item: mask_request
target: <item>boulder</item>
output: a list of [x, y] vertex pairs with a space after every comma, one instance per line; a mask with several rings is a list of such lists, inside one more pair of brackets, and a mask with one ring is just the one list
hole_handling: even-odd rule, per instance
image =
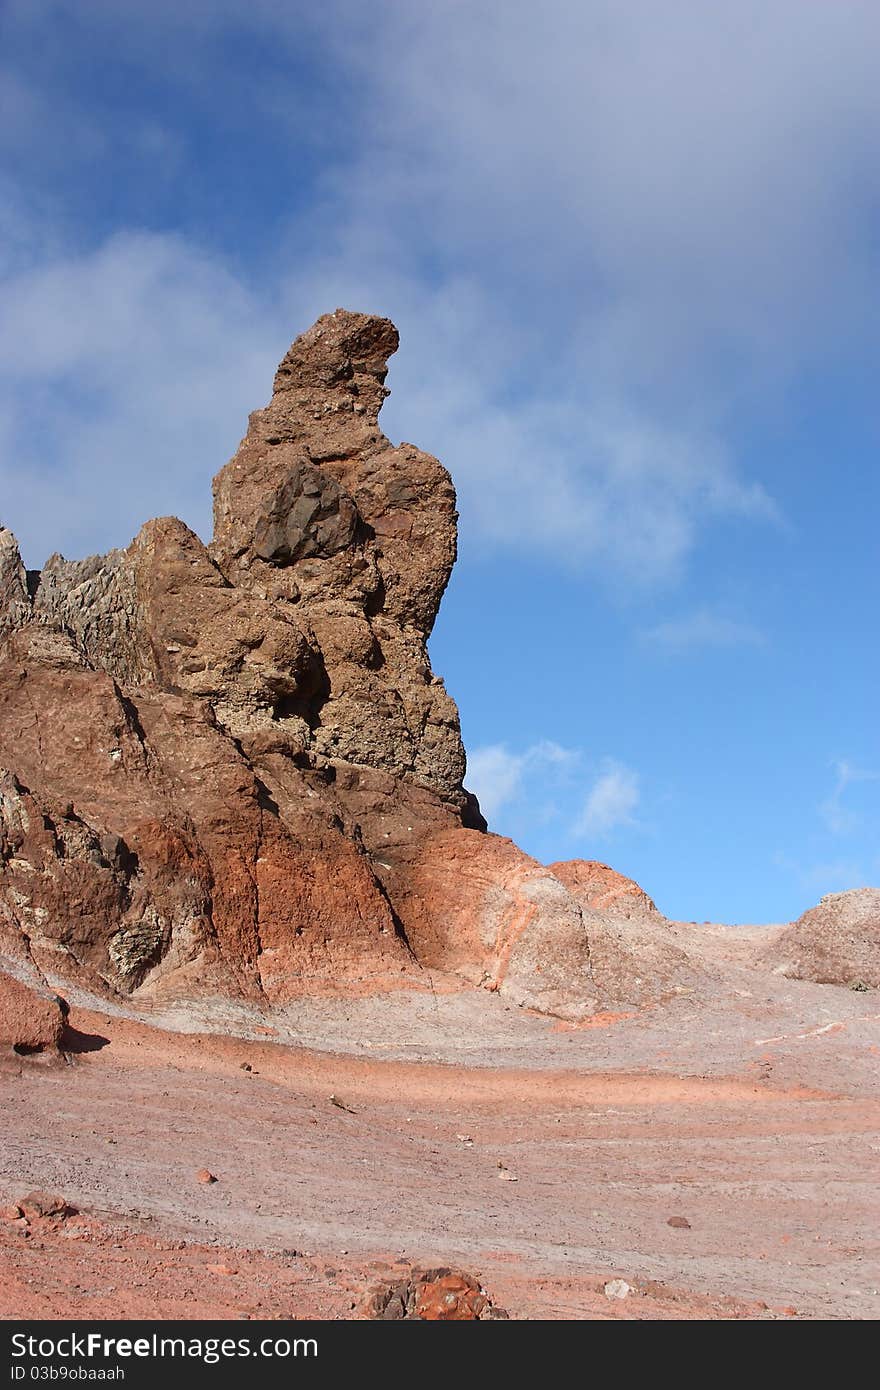
[[64, 1027], [65, 1016], [60, 999], [47, 989], [24, 983], [11, 974], [0, 969], [0, 1046], [10, 1046], [23, 1053], [56, 1049], [59, 1045]]

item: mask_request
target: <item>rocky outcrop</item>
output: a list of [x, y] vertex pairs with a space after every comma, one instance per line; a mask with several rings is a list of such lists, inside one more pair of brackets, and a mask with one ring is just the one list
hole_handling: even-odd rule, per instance
[[173, 517], [148, 522], [128, 549], [72, 563], [54, 555], [40, 573], [26, 573], [11, 533], [0, 530], [0, 946], [47, 975], [127, 993], [214, 991], [276, 1000], [356, 981], [378, 985], [417, 974], [417, 964], [381, 878], [426, 831], [482, 822], [475, 804], [462, 790], [464, 758], [455, 705], [431, 669], [425, 645], [455, 556], [456, 514], [452, 482], [438, 461], [407, 444], [394, 448], [377, 427], [388, 357], [398, 343], [389, 321], [337, 311], [297, 340], [280, 366], [271, 403], [251, 417], [246, 439], [215, 481], [215, 534], [210, 547]]
[[[278, 369], [270, 403], [252, 415], [239, 449], [214, 480], [214, 535], [207, 545], [175, 517], [149, 521], [127, 549], [74, 562], [54, 554], [39, 573], [25, 571], [13, 534], [0, 527], [0, 951], [16, 979], [7, 992], [9, 1017], [40, 1012], [19, 990], [44, 991], [65, 982], [139, 1001], [212, 993], [272, 1004], [328, 990], [427, 986], [435, 971], [450, 972], [526, 1006], [576, 1019], [611, 1002], [643, 1002], [688, 985], [695, 972], [684, 943], [638, 886], [605, 866], [582, 860], [542, 867], [509, 841], [488, 834], [478, 806], [463, 788], [465, 764], [456, 707], [430, 665], [426, 644], [457, 552], [455, 493], [439, 461], [409, 444], [393, 446], [377, 424], [397, 332], [386, 319], [337, 310], [295, 341]], [[51, 1034], [51, 1008], [32, 1036]], [[848, 972], [872, 978], [860, 955]]]
[[859, 987], [880, 987], [880, 888], [863, 888], [841, 893], [829, 894], [776, 937], [772, 944], [760, 957], [759, 963], [791, 978]]
[[360, 1317], [369, 1319], [392, 1320], [509, 1320], [509, 1312], [494, 1304], [476, 1276], [444, 1267], [430, 1270], [410, 1269], [398, 1277], [381, 1281], [370, 1288], [361, 1303]]
[[[603, 866], [580, 860], [544, 867], [506, 838], [459, 829], [427, 837], [401, 877], [392, 881], [392, 891], [417, 957], [426, 967], [452, 969], [476, 985], [497, 992], [519, 1004], [575, 1021], [614, 1003], [642, 1004], [698, 983], [703, 977], [670, 925], [637, 885]], [[603, 899], [611, 892], [618, 910], [609, 911]], [[640, 911], [632, 911], [623, 903], [636, 903]]]

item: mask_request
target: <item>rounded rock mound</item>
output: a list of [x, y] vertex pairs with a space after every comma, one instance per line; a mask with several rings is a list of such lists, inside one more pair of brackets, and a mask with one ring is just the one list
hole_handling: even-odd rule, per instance
[[628, 917], [659, 913], [653, 901], [634, 880], [628, 878], [602, 862], [577, 859], [549, 864], [549, 871], [565, 885], [584, 907], [594, 911], [600, 911]]
[[782, 932], [762, 958], [762, 962], [787, 977], [826, 983], [880, 988], [880, 888], [865, 887], [840, 893], [824, 895], [820, 902]]

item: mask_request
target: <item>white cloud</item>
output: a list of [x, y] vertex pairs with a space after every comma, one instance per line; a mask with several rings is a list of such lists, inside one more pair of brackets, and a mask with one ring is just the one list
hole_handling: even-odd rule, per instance
[[478, 747], [468, 754], [466, 785], [477, 797], [484, 815], [488, 821], [494, 820], [501, 810], [521, 797], [525, 789], [526, 778], [534, 776], [545, 778], [548, 772], [558, 774], [577, 767], [581, 758], [580, 751], [566, 748], [552, 741], [540, 739], [520, 753], [511, 752], [504, 744], [489, 745]]
[[[45, 391], [38, 406], [6, 401], [6, 441], [28, 441], [28, 410], [47, 425], [57, 466], [45, 501], [61, 523], [80, 508], [78, 489], [91, 485], [89, 530], [120, 530], [106, 458], [116, 448], [140, 470], [175, 451], [181, 478], [211, 474], [234, 443], [237, 419], [263, 397], [275, 360], [293, 332], [339, 303], [389, 312], [402, 329], [403, 353], [393, 370], [387, 429], [432, 449], [451, 467], [461, 494], [465, 542], [527, 550], [610, 578], [653, 584], [676, 580], [705, 531], [728, 520], [772, 520], [772, 478], [753, 480], [728, 443], [730, 421], [842, 344], [867, 361], [877, 261], [871, 210], [878, 195], [876, 132], [880, 100], [872, 59], [880, 34], [876, 4], [732, 3], [552, 0], [540, 9], [521, 0], [419, 6], [388, 0], [371, 7], [335, 0], [317, 11], [254, 0], [245, 13], [229, 0], [121, 8], [104, 0], [83, 0], [77, 10], [83, 41], [156, 66], [197, 104], [213, 102], [226, 70], [240, 80], [229, 32], [271, 39], [274, 64], [247, 107], [256, 157], [279, 162], [282, 143], [324, 123], [303, 120], [303, 82], [293, 78], [307, 57], [317, 95], [330, 90], [334, 141], [303, 214], [294, 196], [260, 210], [278, 236], [278, 255], [261, 266], [269, 311], [247, 295], [227, 265], [190, 245], [186, 254], [213, 267], [178, 292], [192, 331], [181, 335], [170, 296], [135, 293], [136, 265], [129, 261], [122, 297], [146, 331], [141, 371], [94, 405], [90, 434], [67, 399], [71, 388], [52, 346], [73, 336], [64, 296], [42, 296]], [[34, 47], [52, 30], [55, 6], [46, 0], [15, 1], [6, 10]], [[217, 336], [216, 416], [206, 410], [207, 371], [187, 366], [186, 351]], [[87, 392], [114, 335], [90, 327], [75, 385]], [[93, 116], [64, 107], [65, 136], [86, 151], [97, 127]], [[186, 428], [164, 430], [165, 405], [179, 373]], [[159, 463], [155, 489], [172, 508], [180, 489]], [[14, 73], [7, 79], [23, 118], [32, 99]], [[107, 247], [92, 254], [95, 268], [110, 271]], [[278, 189], [297, 167], [278, 162]], [[114, 326], [98, 288], [99, 320]]]
[[401, 322], [418, 390], [392, 402], [388, 418], [432, 447], [453, 467], [469, 523], [482, 541], [531, 549], [608, 576], [654, 583], [677, 578], [701, 534], [726, 518], [769, 519], [768, 486], [749, 479], [725, 442], [730, 417], [763, 393], [771, 399], [791, 375], [821, 359], [829, 343], [859, 343], [874, 332], [866, 309], [877, 270], [869, 207], [877, 182], [873, 131], [880, 103], [868, 54], [880, 35], [880, 17], [868, 6], [743, 5], [556, 2], [540, 10], [520, 3], [412, 8], [388, 2], [358, 24], [357, 7], [334, 8], [330, 41], [365, 95], [356, 157], [327, 180], [340, 215], [333, 229], [327, 272], [377, 290]]
[[578, 840], [603, 838], [617, 830], [639, 826], [634, 816], [641, 799], [638, 775], [634, 770], [609, 756], [597, 761], [588, 758], [582, 749], [566, 747], [550, 740], [539, 740], [518, 752], [502, 743], [477, 747], [468, 754], [467, 787], [476, 794], [489, 825], [518, 839], [551, 822], [558, 824], [558, 833]]
[[608, 758], [603, 770], [597, 778], [588, 795], [574, 828], [577, 835], [587, 837], [603, 837], [615, 830], [635, 825], [634, 813], [640, 802], [639, 777], [633, 770]]
[[491, 745], [474, 749], [468, 756], [466, 784], [477, 797], [484, 815], [491, 823], [502, 807], [516, 797], [521, 790], [524, 759], [522, 755], [513, 754], [503, 745]]
[[418, 438], [450, 466], [460, 494], [465, 525], [481, 543], [535, 552], [563, 567], [589, 567], [608, 577], [643, 583], [664, 582], [678, 576], [702, 529], [712, 521], [734, 516], [755, 520], [773, 519], [773, 505], [760, 485], [744, 483], [717, 441], [683, 433], [597, 401], [590, 407], [559, 395], [501, 403], [502, 383], [488, 382], [478, 363], [462, 382], [442, 356], [435, 353], [430, 381], [422, 369], [436, 315], [430, 302], [419, 315], [414, 346], [393, 369], [391, 381], [398, 394], [388, 405], [387, 426], [398, 435]]
[[286, 347], [282, 312], [271, 313], [218, 261], [179, 237], [125, 233], [87, 254], [55, 256], [6, 277], [0, 302], [0, 488], [3, 522], [18, 534], [29, 564], [38, 567], [54, 548], [72, 557], [127, 543], [146, 519], [168, 513], [178, 514], [203, 535], [211, 531], [210, 478], [233, 451], [246, 427], [248, 411], [267, 399], [275, 365]]
[[737, 620], [717, 611], [705, 604], [690, 613], [661, 623], [642, 633], [645, 639], [660, 646], [673, 650], [686, 650], [697, 647], [730, 647], [746, 645], [763, 645], [766, 639], [762, 631], [750, 623]]
[[343, 177], [355, 176], [352, 221], [358, 232], [391, 225], [443, 264], [455, 253], [517, 298], [522, 313], [535, 312], [532, 349], [547, 352], [546, 378], [558, 386], [560, 368], [588, 397], [624, 389], [635, 409], [634, 387], [654, 405], [672, 395], [683, 420], [707, 414], [706, 388], [733, 402], [746, 380], [781, 375], [828, 344], [828, 320], [869, 322], [858, 300], [872, 280], [871, 190], [877, 188], [873, 126], [880, 104], [869, 55], [880, 35], [880, 18], [872, 5], [803, 8], [799, 0], [767, 6], [756, 1], [708, 7], [694, 0], [667, 3], [560, 0], [541, 8], [507, 1], [474, 7], [434, 5], [412, 20], [408, 6], [389, 2], [372, 13], [369, 26], [338, 24], [339, 6], [328, 20], [339, 57], [366, 86], [360, 160]]

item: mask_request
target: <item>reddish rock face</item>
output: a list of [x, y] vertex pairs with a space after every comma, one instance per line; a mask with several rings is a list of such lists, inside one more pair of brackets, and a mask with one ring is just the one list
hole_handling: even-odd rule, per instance
[[544, 867], [508, 840], [459, 828], [425, 837], [404, 871], [389, 879], [390, 890], [414, 951], [424, 965], [455, 970], [476, 985], [496, 992], [520, 1005], [576, 1021], [617, 1002], [639, 1004], [661, 997], [666, 991], [695, 983], [699, 973], [675, 938], [674, 930], [637, 885], [604, 866], [581, 861]]
[[651, 898], [634, 882], [603, 863], [581, 860], [553, 862], [548, 868], [571, 892], [585, 908], [626, 917], [657, 913], [657, 909]]
[[30, 1221], [45, 1220], [63, 1220], [69, 1211], [68, 1204], [63, 1196], [41, 1190], [34, 1190], [19, 1199], [17, 1204], [25, 1218]]
[[474, 984], [502, 994], [520, 1004], [568, 1017], [578, 1017], [596, 1008], [600, 995], [593, 977], [587, 928], [579, 905], [554, 875], [507, 839], [458, 828], [425, 838], [404, 871], [391, 880], [391, 890], [415, 953], [424, 965], [455, 970]]
[[44, 989], [26, 985], [0, 968], [0, 1047], [12, 1047], [23, 1052], [40, 1051], [57, 1048], [64, 1025], [64, 1016], [57, 998]]

